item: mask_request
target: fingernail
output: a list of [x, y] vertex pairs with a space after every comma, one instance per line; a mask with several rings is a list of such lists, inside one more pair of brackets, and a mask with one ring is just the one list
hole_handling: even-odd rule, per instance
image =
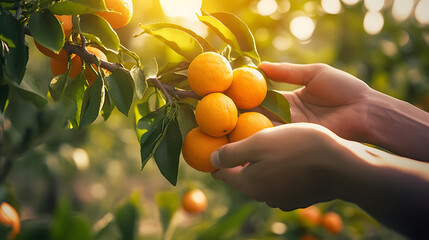
[[219, 158], [219, 153], [218, 151], [214, 151], [211, 155], [210, 157], [210, 161], [213, 166], [213, 167], [218, 168], [221, 166]]

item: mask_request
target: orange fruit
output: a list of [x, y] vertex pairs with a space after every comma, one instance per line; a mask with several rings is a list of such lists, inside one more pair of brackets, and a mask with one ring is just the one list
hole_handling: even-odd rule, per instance
[[256, 112], [246, 112], [239, 115], [235, 128], [230, 132], [229, 137], [230, 142], [234, 142], [239, 141], [248, 137], [263, 129], [273, 127], [272, 122], [264, 115], [260, 113]]
[[333, 212], [329, 212], [325, 214], [322, 219], [322, 226], [329, 232], [333, 234], [337, 234], [342, 230], [343, 224], [342, 219], [337, 213]]
[[205, 133], [211, 136], [216, 137], [224, 136], [233, 130], [236, 125], [237, 121], [237, 116], [238, 112], [236, 107], [231, 99], [225, 95], [221, 93], [212, 93], [202, 98], [198, 103], [196, 107], [195, 114], [195, 118], [198, 125], [201, 130]]
[[208, 203], [206, 196], [201, 190], [197, 189], [193, 189], [185, 193], [185, 194], [182, 198], [182, 206], [185, 211], [189, 213], [199, 213], [203, 212], [207, 209]]
[[210, 93], [217, 92], [223, 92], [230, 87], [233, 79], [232, 69], [230, 64], [226, 58], [219, 54], [214, 52], [204, 52], [193, 59], [188, 69], [188, 82], [192, 90], [197, 94], [202, 97]]
[[[54, 76], [56, 76], [67, 72], [68, 68], [68, 58], [51, 58], [50, 61], [51, 70]], [[81, 65], [81, 60], [79, 56], [76, 55], [71, 57], [71, 69], [68, 75], [72, 78], [74, 78], [80, 73], [82, 64]]]
[[316, 205], [312, 205], [306, 208], [300, 209], [298, 211], [299, 218], [306, 224], [312, 225], [316, 225], [320, 224], [322, 219], [322, 215], [319, 209]]
[[211, 172], [217, 170], [212, 165], [210, 161], [210, 156], [215, 150], [228, 143], [229, 143], [227, 136], [217, 137], [212, 137], [202, 132], [198, 127], [191, 130], [186, 136], [183, 145], [182, 150], [182, 154], [184, 158], [188, 165], [195, 169], [199, 171], [206, 172]]
[[17, 212], [9, 203], [5, 202], [2, 202], [0, 206], [0, 224], [4, 225], [5, 226], [12, 227], [12, 229], [8, 236], [9, 240], [13, 239], [17, 236], [20, 231], [20, 221], [19, 216]]
[[72, 19], [72, 15], [55, 15], [62, 25], [64, 32], [64, 36], [67, 37], [71, 34], [73, 26]]
[[264, 76], [257, 70], [252, 68], [246, 67], [242, 67], [233, 70], [233, 80], [231, 86], [224, 93], [231, 98], [239, 109], [250, 109], [256, 107], [261, 104], [264, 100], [266, 95], [267, 89], [267, 85]]
[[103, 12], [97, 12], [96, 14], [105, 19], [111, 26], [111, 27], [115, 29], [123, 27], [129, 23], [132, 17], [133, 13], [133, 5], [132, 0], [105, 0], [105, 2], [106, 6], [109, 11]]
[[319, 240], [321, 239], [309, 234], [306, 234], [302, 236], [298, 239], [301, 240]]
[[[106, 56], [102, 51], [97, 48], [89, 46], [86, 47], [87, 51], [95, 55], [100, 59], [106, 61], [107, 61], [107, 57]], [[87, 65], [84, 66], [86, 66], [85, 71], [85, 76], [90, 86], [94, 81], [95, 81], [97, 76], [94, 73], [91, 68]], [[95, 64], [92, 64], [93, 67], [97, 72], [98, 70]], [[106, 73], [107, 75], [107, 71], [103, 71]]]
[[61, 49], [61, 50], [58, 54], [51, 50], [41, 45], [36, 41], [34, 40], [35, 45], [39, 51], [45, 55], [46, 56], [53, 58], [59, 58], [67, 60], [68, 57], [66, 51], [63, 49]]

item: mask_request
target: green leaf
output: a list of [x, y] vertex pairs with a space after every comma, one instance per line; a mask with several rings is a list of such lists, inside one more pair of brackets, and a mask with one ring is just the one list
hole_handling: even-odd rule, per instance
[[5, 110], [8, 102], [9, 92], [9, 86], [7, 85], [0, 85], [0, 111], [2, 114]]
[[223, 23], [235, 36], [237, 40], [241, 50], [244, 54], [256, 60], [258, 66], [260, 62], [260, 58], [258, 54], [254, 37], [249, 28], [243, 21], [236, 16], [230, 13], [226, 12], [217, 12], [209, 14], [214, 17]]
[[91, 228], [89, 220], [83, 215], [78, 215], [74, 214], [72, 209], [71, 204], [68, 199], [62, 199], [59, 203], [56, 209], [52, 225], [50, 229], [50, 239], [55, 239], [70, 240], [77, 239], [84, 240], [88, 240], [92, 239], [91, 232]]
[[184, 140], [187, 133], [194, 128], [197, 127], [197, 122], [196, 124], [194, 112], [192, 108], [186, 104], [179, 104], [178, 114], [177, 119], [182, 137], [182, 140]]
[[158, 74], [158, 64], [156, 58], [152, 58], [148, 63], [144, 65], [143, 70], [145, 75], [145, 79], [157, 78]]
[[141, 63], [140, 58], [136, 53], [128, 49], [122, 45], [120, 47], [120, 52], [122, 52], [131, 57], [136, 61], [138, 67], [141, 67]]
[[40, 11], [38, 11], [32, 14], [29, 20], [28, 26], [32, 36], [36, 42], [49, 49], [57, 53], [63, 48], [65, 39], [64, 32], [62, 27], [58, 19], [47, 9], [43, 9]]
[[272, 90], [268, 90], [265, 98], [261, 106], [277, 115], [285, 123], [290, 123], [291, 121], [290, 107], [289, 103], [285, 97], [281, 94], [277, 92]]
[[101, 112], [101, 114], [104, 120], [107, 121], [107, 120], [110, 116], [115, 106], [111, 99], [110, 95], [106, 93], [103, 106]]
[[167, 192], [161, 192], [156, 195], [156, 200], [158, 207], [160, 215], [164, 238], [162, 239], [168, 239], [168, 238], [164, 236], [166, 235], [172, 221], [174, 215], [177, 210], [179, 209], [180, 205], [180, 199], [176, 191], [171, 191]]
[[55, 101], [58, 101], [61, 97], [63, 93], [68, 77], [67, 73], [65, 73], [54, 77], [51, 81], [49, 86], [49, 90], [51, 95]]
[[145, 74], [142, 68], [141, 68], [137, 66], [133, 66], [133, 67], [130, 72], [131, 75], [134, 81], [134, 83], [136, 87], [136, 94], [139, 99], [141, 99], [143, 96], [147, 88], [147, 84]]
[[82, 128], [90, 124], [95, 121], [101, 109], [104, 99], [105, 94], [104, 90], [103, 81], [99, 75], [94, 82], [85, 92], [82, 105], [80, 123], [79, 127]]
[[167, 104], [165, 106], [155, 111], [148, 113], [147, 115], [140, 119], [136, 126], [137, 136], [141, 146], [141, 150], [142, 170], [149, 159], [153, 154], [156, 149], [157, 142], [161, 137], [164, 128], [166, 124], [166, 120]]
[[129, 240], [135, 239], [138, 228], [139, 219], [140, 197], [139, 192], [132, 193], [127, 201], [121, 204], [115, 212], [115, 222], [119, 229], [122, 237], [122, 239], [131, 239]]
[[5, 60], [4, 65], [3, 73], [6, 77], [6, 79], [9, 78], [19, 84], [21, 82], [25, 72], [28, 59], [28, 47], [25, 42], [24, 30], [24, 26], [17, 19], [12, 16], [5, 14], [0, 14], [0, 33], [1, 39], [6, 39], [8, 43], [13, 42], [13, 45], [8, 45], [8, 49], [2, 46], [4, 53]]
[[203, 52], [203, 49], [199, 42], [193, 37], [184, 31], [172, 28], [152, 29], [151, 30], [150, 25], [146, 26], [140, 25], [144, 32], [149, 34], [155, 37], [166, 44], [169, 47], [177, 53], [182, 56], [189, 61], [193, 60], [197, 56]]
[[59, 1], [52, 5], [49, 9], [49, 10], [55, 14], [64, 15], [74, 15], [89, 14], [101, 11], [107, 11], [107, 9], [105, 5], [104, 0], [93, 0], [89, 1], [85, 0], [62, 0], [64, 1]]
[[222, 23], [221, 21], [214, 17], [208, 14], [203, 12], [203, 15], [198, 17], [199, 20], [206, 25], [211, 29], [223, 40], [228, 44], [234, 49], [239, 52], [241, 51], [240, 46], [237, 40], [237, 39], [231, 30]]
[[182, 145], [182, 138], [178, 123], [176, 119], [173, 119], [170, 123], [167, 128], [166, 134], [164, 136], [154, 154], [154, 158], [156, 163], [162, 174], [171, 184], [175, 186], [177, 182], [178, 171], [180, 154]]
[[109, 76], [105, 78], [105, 82], [111, 98], [113, 102], [116, 106], [120, 112], [127, 116], [133, 99], [134, 89], [134, 83], [132, 78], [129, 72], [125, 70], [121, 69], [117, 69], [112, 72]]
[[119, 38], [117, 34], [105, 19], [96, 15], [86, 14], [80, 16], [80, 27], [81, 31], [88, 39], [93, 41], [107, 49], [112, 51], [118, 53], [120, 46], [120, 42]]
[[23, 79], [20, 84], [15, 84], [17, 83], [13, 82], [10, 85], [17, 89], [17, 93], [24, 99], [31, 102], [37, 106], [38, 108], [42, 108], [46, 105], [47, 101], [46, 93], [44, 93], [41, 89], [39, 85], [39, 81], [29, 76], [25, 75]]
[[212, 225], [212, 227], [203, 232], [197, 239], [205, 239], [209, 240], [214, 239], [212, 240], [221, 239], [236, 239], [237, 232], [241, 229], [236, 226], [242, 226], [248, 220], [251, 215], [255, 210], [255, 204], [253, 203], [242, 204], [242, 203], [238, 206], [230, 208], [232, 209], [228, 213], [219, 219], [216, 223]]
[[70, 110], [69, 108], [69, 113], [68, 115], [71, 120], [72, 126], [77, 128], [80, 124], [81, 113], [83, 101], [85, 93], [85, 88], [86, 80], [84, 75], [82, 71], [78, 76], [68, 83], [63, 92], [65, 98], [71, 102], [69, 103], [73, 106]]
[[[217, 49], [213, 46], [204, 38], [200, 36], [193, 31], [176, 24], [170, 23], [153, 23], [155, 24], [146, 25], [145, 27], [149, 28], [153, 31], [159, 30], [161, 29], [168, 28], [180, 30], [190, 35], [197, 40], [202, 47], [204, 52], [205, 51], [210, 51], [217, 52]], [[144, 33], [145, 32], [143, 32], [135, 36], [138, 36]]]

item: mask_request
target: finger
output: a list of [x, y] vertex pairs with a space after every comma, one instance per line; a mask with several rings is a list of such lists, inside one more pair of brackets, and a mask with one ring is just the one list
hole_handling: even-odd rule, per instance
[[268, 77], [274, 81], [280, 82], [284, 82], [299, 85], [307, 85], [308, 83], [319, 71], [322, 68], [323, 64], [304, 64], [280, 63], [262, 62], [259, 66], [260, 70], [261, 69], [266, 73]]
[[211, 173], [211, 174], [215, 179], [220, 180], [226, 183], [227, 184], [232, 186], [238, 189], [241, 189], [243, 185], [241, 184], [243, 183], [242, 178], [241, 172], [243, 168], [242, 166], [236, 166], [238, 167], [224, 169], [220, 169]]
[[210, 159], [211, 162], [214, 167], [219, 169], [236, 167], [237, 166], [244, 164], [248, 162], [253, 162], [255, 158], [255, 148], [252, 142], [252, 137], [239, 141], [227, 144], [218, 149], [211, 154]]

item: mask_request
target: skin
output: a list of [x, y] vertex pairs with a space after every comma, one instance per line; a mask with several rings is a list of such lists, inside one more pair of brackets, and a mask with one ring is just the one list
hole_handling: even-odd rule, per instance
[[[211, 163], [220, 170], [212, 172], [212, 176], [238, 189], [258, 201], [266, 202], [269, 206], [287, 211], [305, 207], [315, 203], [337, 199], [341, 199], [357, 204], [382, 223], [412, 238], [421, 238], [429, 235], [429, 230], [425, 225], [429, 220], [429, 162], [429, 149], [426, 145], [429, 141], [429, 114], [409, 104], [373, 90], [360, 80], [346, 73], [323, 64], [300, 65], [285, 63], [263, 63], [259, 66], [272, 80], [300, 85], [304, 86], [294, 91], [282, 93], [290, 102], [293, 123], [281, 125], [261, 131], [246, 139], [225, 145], [212, 154]], [[380, 146], [390, 151], [389, 153], [358, 143], [365, 142]], [[242, 166], [246, 161], [251, 164]]]

